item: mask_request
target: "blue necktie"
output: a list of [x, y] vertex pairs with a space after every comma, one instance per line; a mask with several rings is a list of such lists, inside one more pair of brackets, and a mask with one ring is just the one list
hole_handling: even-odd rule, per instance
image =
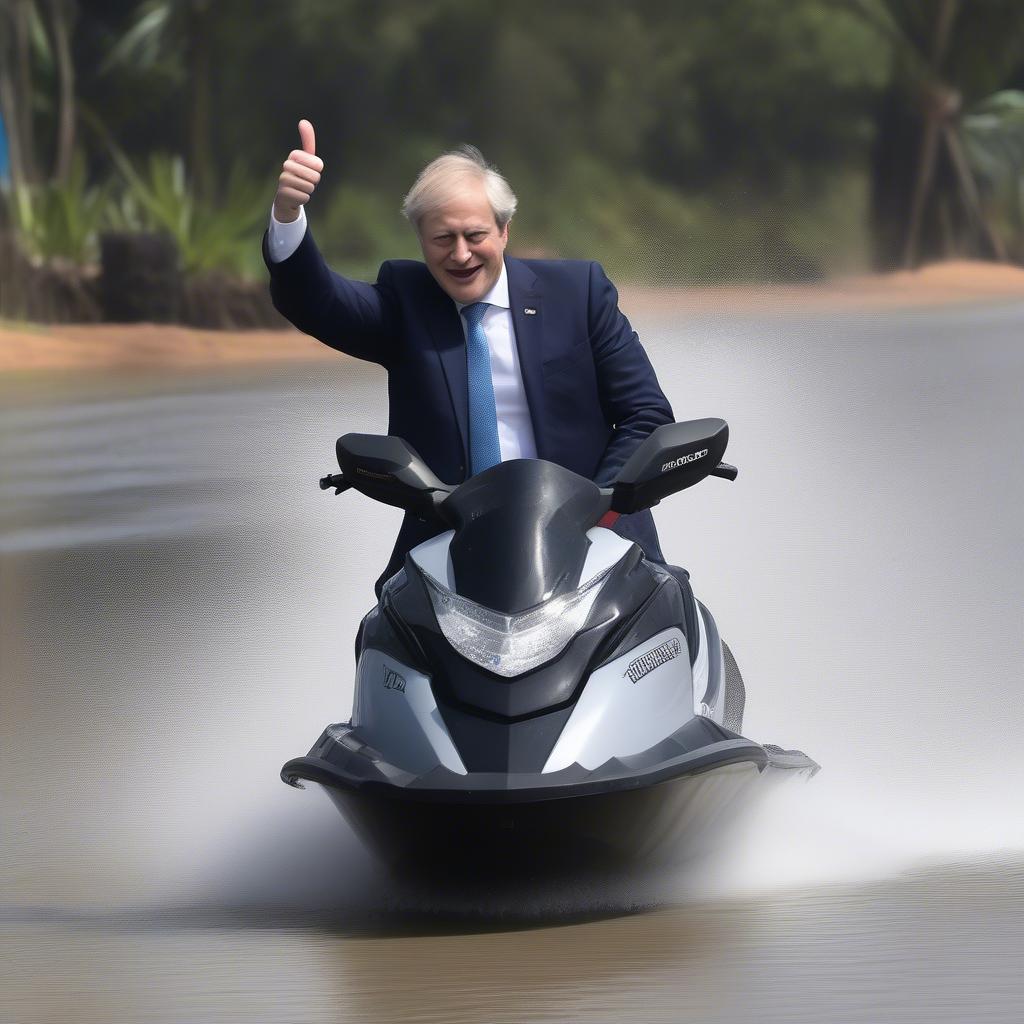
[[501, 462], [501, 455], [498, 438], [496, 407], [490, 363], [490, 355], [482, 321], [489, 304], [481, 301], [464, 307], [461, 312], [467, 323], [467, 362], [469, 429], [471, 476]]

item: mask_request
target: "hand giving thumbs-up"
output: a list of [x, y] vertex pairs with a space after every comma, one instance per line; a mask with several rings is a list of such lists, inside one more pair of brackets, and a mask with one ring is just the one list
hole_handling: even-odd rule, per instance
[[298, 125], [302, 149], [293, 149], [283, 165], [273, 209], [275, 218], [282, 222], [292, 222], [298, 218], [300, 207], [307, 203], [320, 179], [324, 163], [315, 153], [315, 135], [313, 125], [303, 118]]

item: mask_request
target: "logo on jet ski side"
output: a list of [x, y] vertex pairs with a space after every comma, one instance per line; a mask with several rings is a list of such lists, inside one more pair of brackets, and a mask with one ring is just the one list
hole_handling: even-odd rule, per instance
[[664, 472], [692, 462], [704, 457], [708, 454], [708, 448], [697, 452], [688, 454], [663, 464], [660, 472]]
[[385, 665], [383, 666], [384, 676], [384, 688], [396, 690], [405, 693], [406, 681], [404, 677], [394, 670]]
[[681, 645], [677, 638], [673, 638], [630, 662], [624, 674], [635, 684], [642, 678], [658, 667], [675, 658], [681, 654]]

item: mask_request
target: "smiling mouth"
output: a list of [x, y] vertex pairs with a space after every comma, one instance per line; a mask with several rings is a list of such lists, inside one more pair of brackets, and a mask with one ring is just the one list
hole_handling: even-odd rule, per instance
[[482, 268], [482, 264], [470, 269], [461, 270], [449, 269], [446, 271], [460, 281], [465, 281], [471, 279]]

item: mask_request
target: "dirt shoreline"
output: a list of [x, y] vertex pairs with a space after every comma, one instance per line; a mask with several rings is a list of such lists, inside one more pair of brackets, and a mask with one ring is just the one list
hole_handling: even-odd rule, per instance
[[[25, 371], [197, 369], [246, 364], [336, 360], [340, 354], [292, 328], [278, 330], [220, 331], [154, 324], [88, 324], [66, 325], [18, 324], [0, 322], [0, 374]], [[694, 288], [621, 287], [620, 306], [630, 316], [673, 313], [681, 316], [729, 312], [738, 313], [813, 312], [932, 307], [963, 303], [1024, 300], [1024, 269], [1005, 265], [970, 262], [947, 262], [910, 272], [844, 278], [816, 285], [772, 286], [729, 286]]]

